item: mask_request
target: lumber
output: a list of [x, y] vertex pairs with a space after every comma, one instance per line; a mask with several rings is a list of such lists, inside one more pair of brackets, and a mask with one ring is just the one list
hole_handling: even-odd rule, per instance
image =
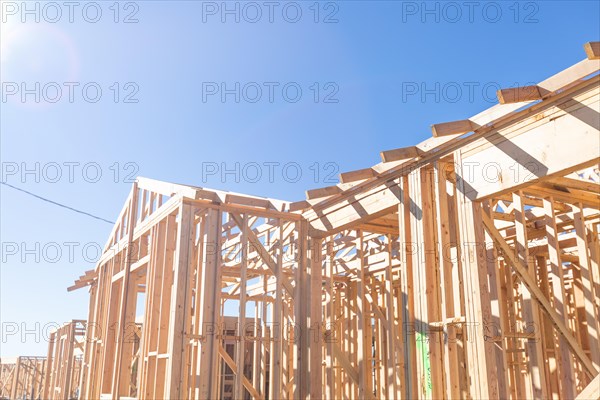
[[596, 60], [600, 59], [600, 42], [589, 42], [584, 45], [584, 48], [588, 59], [591, 60]]
[[556, 312], [543, 295], [535, 282], [530, 276], [527, 271], [527, 267], [520, 260], [515, 257], [513, 252], [493, 225], [493, 221], [488, 216], [484, 214], [482, 219], [487, 230], [501, 250], [504, 256], [511, 264], [535, 300], [541, 305], [543, 310], [550, 319], [558, 331], [566, 340], [568, 345], [581, 362], [589, 375], [593, 376], [598, 373], [590, 359], [562, 321]]
[[320, 188], [309, 190], [306, 193], [306, 198], [307, 200], [311, 200], [329, 196], [343, 192], [341, 188], [337, 186], [329, 186], [327, 187]]
[[434, 124], [431, 127], [432, 132], [434, 137], [441, 137], [445, 136], [463, 134], [472, 131], [476, 129], [476, 125], [470, 120], [461, 120], [457, 121]]
[[382, 161], [385, 163], [409, 159], [413, 158], [418, 157], [423, 153], [418, 147], [414, 146], [400, 148], [384, 151], [380, 153]]
[[599, 374], [577, 395], [576, 400], [596, 400], [600, 399], [600, 374]]
[[[567, 299], [565, 291], [565, 274], [562, 265], [562, 256], [558, 239], [559, 232], [556, 223], [556, 217], [554, 204], [554, 200], [551, 196], [544, 200], [544, 209], [546, 216], [546, 226], [548, 242], [548, 248], [552, 283], [553, 303], [559, 317], [564, 323], [568, 314], [568, 308]], [[565, 398], [573, 398], [575, 395], [575, 378], [571, 360], [571, 357], [565, 337], [561, 336], [557, 344], [557, 352], [559, 361], [558, 365], [560, 380], [565, 383], [561, 386], [562, 394]]]
[[340, 174], [340, 184], [306, 191], [306, 200], [293, 202], [138, 177], [127, 198], [93, 270], [75, 274], [69, 291], [85, 287], [89, 290], [88, 322], [75, 320], [54, 331], [45, 358], [22, 357], [0, 360], [0, 398], [68, 398], [78, 398], [221, 399], [460, 398], [596, 398], [600, 365], [600, 174], [598, 149], [600, 101], [596, 42], [586, 45], [588, 58], [534, 85], [499, 90], [498, 104], [464, 120], [432, 125], [433, 136], [420, 144], [381, 152], [382, 163]]
[[[550, 93], [542, 104], [532, 105], [527, 102], [493, 106], [470, 118], [480, 127], [475, 134], [462, 138], [460, 134], [441, 137], [432, 137], [416, 146], [423, 152], [419, 160], [408, 159], [403, 162], [395, 163], [386, 169], [380, 170], [377, 180], [366, 180], [338, 195], [332, 196], [304, 212], [305, 217], [311, 221], [311, 228], [320, 231], [325, 229], [329, 230], [344, 227], [329, 217], [330, 212], [340, 210], [340, 206], [350, 209], [354, 209], [358, 198], [368, 196], [377, 196], [380, 191], [375, 189], [385, 182], [406, 175], [420, 164], [432, 161], [452, 153], [455, 149], [467, 145], [472, 142], [481, 141], [481, 137], [499, 127], [505, 127], [512, 121], [520, 118], [529, 117], [554, 99], [562, 99], [571, 96], [573, 90], [585, 84], [585, 78], [595, 74], [599, 69], [600, 65], [597, 61], [586, 59], [540, 82], [538, 86]], [[349, 218], [361, 218], [363, 214], [352, 210], [345, 210], [343, 214], [354, 214]]]
[[294, 202], [290, 204], [289, 211], [292, 212], [301, 211], [310, 208], [310, 203], [304, 200], [300, 201]]
[[372, 168], [366, 168], [358, 170], [345, 172], [340, 174], [340, 182], [345, 183], [360, 181], [366, 179], [373, 178], [376, 174], [375, 170]]
[[539, 87], [536, 85], [531, 85], [533, 86], [528, 86], [497, 90], [497, 96], [500, 104], [508, 104], [520, 102], [525, 102], [538, 100], [542, 99], [542, 94]]

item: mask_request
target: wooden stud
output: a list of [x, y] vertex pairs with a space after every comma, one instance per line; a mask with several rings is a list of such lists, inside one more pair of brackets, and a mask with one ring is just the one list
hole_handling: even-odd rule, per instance
[[[435, 137], [419, 145], [382, 153], [383, 164], [342, 174], [340, 185], [308, 191], [309, 201], [293, 203], [140, 178], [119, 216], [95, 271], [81, 275], [69, 289], [90, 288], [89, 318], [99, 326], [88, 325], [80, 393], [81, 398], [130, 397], [159, 399], [171, 397], [197, 399], [237, 397], [266, 398], [469, 398], [542, 397], [573, 398], [598, 371], [598, 308], [600, 248], [598, 241], [599, 203], [597, 174], [576, 176], [570, 174], [598, 162], [586, 142], [596, 133], [592, 118], [598, 110], [598, 78], [584, 79], [598, 71], [597, 61], [586, 60], [532, 87], [531, 95], [521, 87], [500, 91], [500, 104], [466, 120], [433, 126]], [[221, 325], [231, 300], [239, 301], [238, 327], [246, 322], [246, 306], [254, 306], [253, 322], [261, 326], [232, 335]], [[476, 160], [500, 162], [499, 180], [462, 177], [466, 164]], [[132, 330], [140, 342], [124, 343], [124, 327], [136, 317], [136, 298], [140, 292], [146, 296], [143, 326]], [[516, 181], [509, 165], [526, 165], [529, 157], [544, 161], [535, 181]], [[66, 362], [66, 374], [51, 375], [49, 387], [74, 387], [76, 362]], [[527, 320], [540, 321], [539, 344], [528, 343], [530, 334], [510, 328]], [[24, 385], [25, 358], [12, 368], [3, 369], [14, 387]], [[302, 333], [296, 340], [281, 341], [285, 324], [295, 324]], [[484, 324], [489, 321], [502, 327], [501, 333], [471, 329], [468, 323]], [[322, 342], [328, 331], [322, 322], [337, 324], [335, 343]], [[457, 169], [448, 175], [441, 167], [457, 161]], [[236, 380], [222, 374], [222, 370], [234, 373]], [[52, 351], [52, 364], [56, 364], [56, 346]], [[444, 259], [446, 248], [454, 259]], [[133, 208], [134, 196], [141, 199]]]
[[[525, 216], [525, 209], [522, 201], [523, 193], [520, 191], [513, 194], [513, 203], [515, 211], [516, 243], [517, 254], [519, 259], [522, 264], [527, 265], [528, 272], [532, 280], [537, 281], [537, 277], [535, 271], [534, 261], [529, 253], [528, 246], [529, 239], [527, 234]], [[549, 395], [545, 392], [547, 387], [545, 380], [545, 376], [542, 372], [544, 367], [544, 357], [541, 345], [541, 340], [537, 337], [536, 340], [526, 342], [526, 349], [529, 360], [529, 372], [531, 375], [531, 395], [535, 398], [545, 398]], [[523, 310], [524, 323], [528, 330], [532, 327], [539, 333], [541, 326], [537, 304], [532, 302], [530, 291], [524, 291], [522, 295], [524, 305]]]
[[[546, 219], [546, 227], [549, 257], [552, 280], [553, 305], [557, 312], [558, 317], [565, 323], [568, 315], [567, 299], [565, 291], [565, 277], [558, 238], [559, 232], [557, 228], [554, 201], [552, 197], [544, 199], [544, 208]], [[557, 355], [562, 397], [567, 398], [574, 398], [576, 384], [573, 369], [572, 357], [569, 351], [569, 348], [565, 338], [562, 335], [557, 342], [555, 353], [556, 357]]]
[[487, 230], [498, 246], [506, 260], [512, 265], [515, 271], [532, 295], [532, 298], [538, 302], [542, 307], [542, 309], [550, 319], [557, 330], [566, 340], [570, 348], [579, 359], [583, 365], [588, 375], [595, 376], [598, 372], [589, 358], [576, 340], [570, 333], [568, 329], [551, 305], [544, 297], [534, 280], [529, 275], [526, 267], [521, 260], [518, 259], [493, 224], [493, 222], [485, 213], [483, 216], [483, 222]]

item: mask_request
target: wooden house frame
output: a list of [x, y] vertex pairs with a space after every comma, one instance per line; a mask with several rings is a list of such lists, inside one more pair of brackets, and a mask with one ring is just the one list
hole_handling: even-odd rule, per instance
[[11, 359], [4, 359], [0, 360], [0, 399], [43, 399], [42, 393], [45, 375], [46, 361], [46, 357], [30, 356], [22, 356]]
[[[382, 151], [382, 162], [370, 168], [341, 174], [339, 185], [307, 191], [307, 200], [293, 203], [140, 178], [135, 182], [96, 268], [82, 275], [70, 290], [88, 286], [91, 291], [80, 398], [213, 399], [220, 397], [222, 367], [226, 365], [235, 373], [234, 398], [289, 399], [459, 399], [541, 398], [572, 399], [579, 395], [598, 399], [600, 360], [600, 174], [600, 66], [598, 42], [585, 45], [587, 58], [537, 85], [498, 91], [499, 104], [468, 119], [432, 125], [433, 137], [413, 147]], [[233, 312], [239, 320], [234, 358], [225, 351], [222, 321]], [[252, 366], [243, 369], [248, 344], [252, 343]], [[255, 319], [249, 331], [247, 319]]]
[[50, 334], [43, 394], [43, 399], [48, 400], [62, 400], [77, 399], [82, 373], [82, 358], [86, 328], [86, 321], [82, 320], [74, 320], [65, 324]]

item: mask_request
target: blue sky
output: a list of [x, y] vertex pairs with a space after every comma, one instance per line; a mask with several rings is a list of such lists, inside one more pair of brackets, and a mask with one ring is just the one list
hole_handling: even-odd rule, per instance
[[[585, 58], [583, 43], [600, 39], [599, 1], [452, 2], [351, 1], [329, 2], [211, 2], [191, 1], [79, 2], [72, 11], [61, 3], [27, 1], [28, 14], [20, 2], [2, 1], [0, 76], [2, 84], [0, 114], [2, 181], [112, 221], [116, 218], [130, 189], [130, 177], [139, 176], [290, 200], [301, 200], [306, 189], [334, 184], [339, 172], [368, 167], [379, 162], [379, 151], [415, 144], [430, 136], [430, 124], [467, 118], [494, 104], [494, 91], [500, 87], [520, 86], [539, 81]], [[88, 296], [86, 288], [68, 294], [66, 289], [83, 271], [93, 268], [97, 249], [104, 244], [112, 225], [53, 205], [1, 185], [0, 190], [2, 259], [0, 284], [1, 356], [44, 355], [48, 346], [44, 339], [51, 327], [74, 318], [87, 318]], [[240, 10], [238, 15], [223, 10]]]

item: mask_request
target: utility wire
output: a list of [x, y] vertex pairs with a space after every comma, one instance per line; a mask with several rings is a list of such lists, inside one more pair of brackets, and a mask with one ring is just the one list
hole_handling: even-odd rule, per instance
[[93, 218], [99, 220], [106, 222], [112, 225], [115, 223], [101, 217], [96, 216], [90, 213], [76, 209], [71, 207], [51, 200], [35, 194], [26, 190], [19, 188], [5, 182], [0, 181], [1, 184], [39, 199], [41, 200], [58, 206]]

